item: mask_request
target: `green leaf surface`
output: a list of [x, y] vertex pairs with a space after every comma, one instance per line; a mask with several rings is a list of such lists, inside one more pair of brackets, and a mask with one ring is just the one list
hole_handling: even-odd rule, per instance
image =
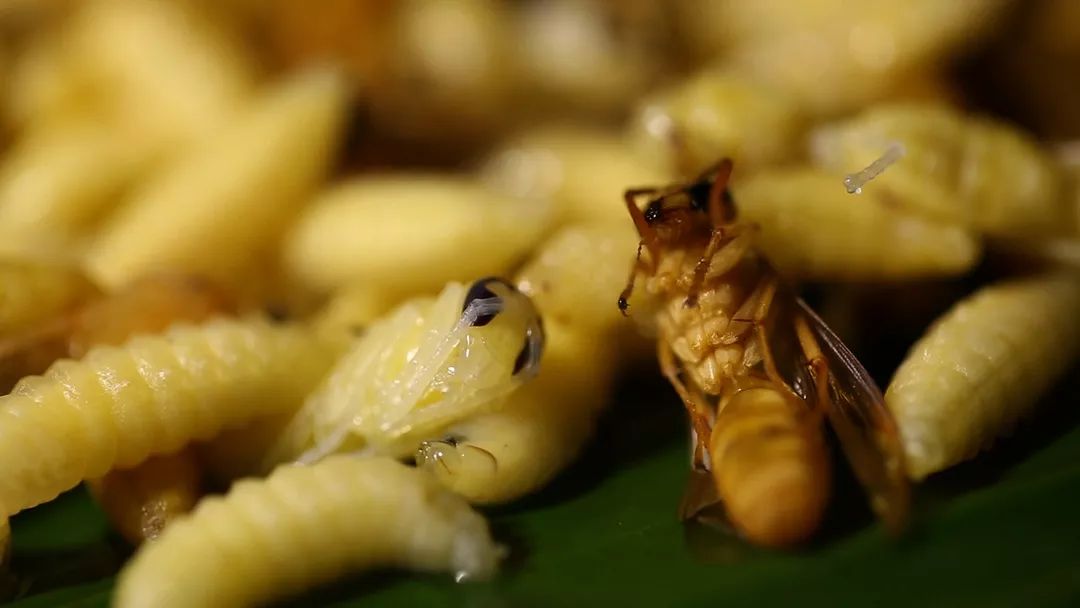
[[[681, 413], [664, 386], [632, 386], [625, 388], [592, 446], [576, 466], [541, 493], [521, 503], [489, 512], [496, 535], [512, 549], [501, 576], [488, 584], [454, 584], [448, 577], [387, 573], [368, 574], [293, 600], [289, 606], [447, 606], [477, 608], [619, 604], [626, 606], [1022, 606], [1065, 606], [1080, 603], [1080, 412], [1075, 381], [1053, 394], [1039, 423], [1026, 426], [987, 456], [934, 478], [918, 489], [914, 526], [902, 540], [889, 539], [870, 519], [854, 484], [841, 475], [829, 520], [816, 543], [795, 552], [773, 552], [751, 548], [729, 534], [681, 525], [674, 513], [685, 482], [688, 457]], [[107, 530], [103, 517], [81, 490], [17, 517], [14, 523], [14, 586], [17, 608], [107, 606], [113, 577], [127, 551]]]

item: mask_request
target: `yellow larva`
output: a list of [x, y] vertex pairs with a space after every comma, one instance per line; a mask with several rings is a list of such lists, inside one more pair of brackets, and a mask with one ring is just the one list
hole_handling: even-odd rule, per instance
[[435, 291], [450, 280], [470, 280], [480, 276], [503, 273], [521, 260], [542, 235], [552, 216], [549, 205], [519, 200], [485, 187], [477, 181], [454, 176], [416, 173], [354, 178], [329, 190], [304, 212], [286, 240], [283, 254], [286, 266], [302, 283], [324, 292], [349, 284], [361, 283], [373, 289], [399, 296]]
[[90, 85], [103, 114], [116, 120], [119, 130], [151, 143], [159, 150], [175, 148], [212, 136], [228, 122], [246, 101], [253, 81], [254, 71], [237, 46], [195, 10], [180, 3], [115, 0], [108, 2], [83, 3], [61, 35], [60, 45], [72, 72], [66, 78], [83, 78]]
[[537, 250], [533, 257], [517, 274], [517, 286], [535, 301], [546, 322], [557, 321], [580, 331], [599, 333], [623, 322], [624, 318], [612, 304], [611, 294], [620, 292], [627, 279], [625, 268], [614, 261], [628, 261], [639, 239], [629, 222], [613, 223], [577, 224], [565, 227], [554, 234]]
[[494, 188], [520, 198], [554, 205], [556, 221], [561, 223], [607, 221], [625, 225], [626, 208], [620, 204], [622, 191], [631, 186], [672, 181], [669, 175], [648, 163], [636, 153], [624, 138], [601, 130], [548, 126], [527, 132], [508, 142], [485, 161], [481, 170], [481, 178]]
[[118, 286], [155, 271], [174, 271], [230, 279], [249, 268], [274, 243], [327, 168], [344, 118], [346, 93], [343, 81], [333, 71], [306, 72], [276, 86], [214, 138], [194, 148], [149, 181], [104, 227], [89, 250], [87, 265], [93, 276], [107, 286]]
[[917, 342], [896, 373], [886, 393], [886, 401], [898, 424], [910, 477], [917, 480], [974, 456], [999, 436], [1009, 431], [1019, 419], [1027, 415], [1050, 385], [1075, 360], [1080, 349], [1080, 278], [1062, 274], [1007, 281], [985, 288], [956, 305]]
[[904, 155], [865, 188], [865, 193], [876, 192], [892, 201], [894, 206], [979, 230], [995, 236], [1035, 236], [1073, 230], [1073, 211], [1065, 193], [1065, 170], [1028, 135], [1010, 126], [984, 118], [972, 117], [941, 104], [895, 104], [877, 106], [849, 120], [819, 129], [812, 137], [812, 150], [817, 164], [840, 174], [856, 171], [874, 161], [885, 147], [895, 143], [903, 146]]
[[122, 347], [95, 347], [81, 361], [61, 360], [42, 375], [22, 380], [10, 394], [0, 399], [0, 512], [10, 515], [51, 499], [83, 480], [102, 476], [111, 469], [132, 467], [153, 455], [173, 452], [190, 442], [209, 438], [225, 429], [238, 427], [256, 418], [282, 413], [295, 407], [329, 367], [331, 354], [310, 332], [296, 327], [272, 325], [259, 319], [240, 321], [218, 320], [199, 327], [177, 326], [163, 336], [136, 337]]
[[[707, 70], [644, 102], [631, 123], [629, 137], [641, 155], [670, 174], [680, 173], [687, 177], [695, 175], [723, 157], [732, 157], [743, 174], [767, 164], [789, 159], [798, 152], [798, 140], [805, 126], [805, 120], [795, 104], [777, 92], [743, 77], [717, 70]], [[647, 181], [636, 180], [623, 186], [648, 185]]]
[[[31, 245], [39, 249], [50, 246], [62, 251], [74, 239], [84, 235], [119, 199], [121, 192], [148, 163], [146, 151], [138, 149], [105, 126], [86, 123], [68, 125], [64, 128], [28, 134], [11, 150], [0, 169], [0, 234], [6, 240], [16, 239], [24, 250]], [[5, 244], [5, 250], [10, 251], [21, 248]]]
[[0, 260], [0, 334], [28, 328], [35, 323], [69, 310], [95, 294], [96, 290], [82, 274], [72, 269], [58, 266], [11, 260]]
[[958, 48], [972, 44], [992, 28], [1008, 3], [1001, 0], [967, 0], [962, 2], [866, 0], [859, 2], [811, 2], [704, 0], [691, 3], [682, 11], [688, 38], [710, 56], [721, 56], [726, 66], [774, 85], [801, 107], [818, 115], [835, 115], [882, 99], [906, 93], [901, 86], [915, 74], [924, 74], [949, 63]]
[[491, 538], [485, 520], [427, 474], [385, 458], [359, 459], [336, 455], [314, 465], [281, 467], [265, 480], [239, 481], [225, 497], [205, 499], [191, 515], [178, 521], [156, 542], [145, 545], [120, 575], [113, 605], [117, 608], [241, 607], [259, 605], [347, 574], [380, 567], [399, 567], [431, 572], [448, 570], [460, 579], [484, 579], [494, 574], [501, 551]]
[[782, 273], [803, 278], [825, 280], [861, 280], [904, 279], [961, 274], [971, 268], [980, 258], [981, 244], [971, 232], [957, 225], [924, 217], [896, 209], [876, 185], [898, 167], [893, 166], [864, 187], [860, 195], [846, 193], [841, 177], [811, 168], [770, 169], [734, 182], [733, 193], [740, 217], [761, 226], [757, 243]]

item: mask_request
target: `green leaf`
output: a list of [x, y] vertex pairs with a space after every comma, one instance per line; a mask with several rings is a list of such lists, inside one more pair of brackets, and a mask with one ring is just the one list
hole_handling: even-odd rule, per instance
[[[860, 495], [849, 479], [840, 479], [829, 523], [813, 546], [789, 553], [753, 549], [726, 534], [686, 528], [676, 520], [675, 510], [685, 480], [688, 457], [681, 412], [664, 386], [627, 387], [590, 449], [573, 469], [540, 494], [517, 505], [490, 512], [495, 534], [513, 549], [502, 575], [490, 583], [457, 585], [447, 577], [386, 573], [370, 574], [310, 593], [288, 605], [511, 607], [615, 603], [628, 606], [913, 606], [1066, 606], [1080, 601], [1080, 413], [1075, 404], [1076, 387], [1066, 387], [1047, 400], [1060, 404], [983, 459], [934, 478], [918, 490], [916, 522], [907, 537], [894, 542], [869, 520]], [[51, 505], [20, 515], [14, 523], [14, 567], [27, 596], [12, 606], [107, 607], [111, 578], [124, 553], [104, 528], [104, 520], [83, 492], [72, 493]]]

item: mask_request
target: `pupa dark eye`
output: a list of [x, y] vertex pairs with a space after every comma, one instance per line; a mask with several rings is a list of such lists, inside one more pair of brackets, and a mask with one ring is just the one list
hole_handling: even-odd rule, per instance
[[503, 300], [488, 287], [492, 283], [499, 283], [513, 290], [515, 288], [504, 280], [496, 277], [488, 277], [476, 281], [471, 285], [465, 297], [462, 308], [462, 314], [468, 314], [471, 305], [476, 307], [474, 311], [476, 316], [469, 325], [476, 326], [484, 326], [490, 323], [502, 309]]
[[538, 325], [527, 330], [523, 345], [515, 360], [512, 374], [515, 376], [532, 377], [539, 371], [540, 362], [544, 347], [545, 338], [542, 325]]

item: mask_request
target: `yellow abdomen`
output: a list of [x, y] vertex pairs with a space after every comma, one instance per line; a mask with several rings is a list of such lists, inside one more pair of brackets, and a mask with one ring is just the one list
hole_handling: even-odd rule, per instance
[[816, 530], [825, 510], [829, 491], [829, 469], [819, 421], [815, 421], [807, 405], [796, 397], [772, 388], [753, 388], [738, 392], [728, 399], [717, 416], [710, 440], [711, 470], [729, 518], [737, 529], [756, 544], [778, 547], [787, 546], [806, 540]]

